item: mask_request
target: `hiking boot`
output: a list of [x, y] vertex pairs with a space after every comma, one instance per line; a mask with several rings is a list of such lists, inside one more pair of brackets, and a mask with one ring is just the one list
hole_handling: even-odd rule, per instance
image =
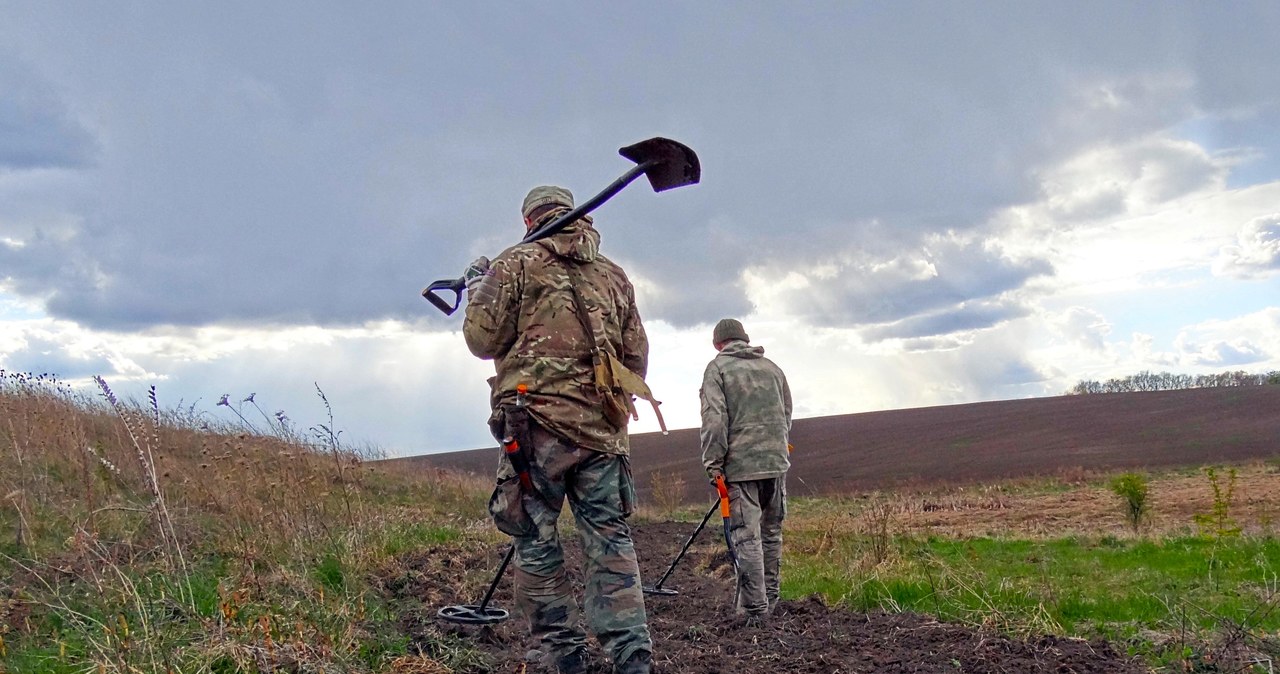
[[559, 674], [587, 674], [587, 660], [585, 650], [580, 647], [571, 652], [556, 659], [556, 669]]
[[765, 613], [755, 613], [746, 615], [743, 622], [743, 626], [749, 628], [759, 628], [765, 626], [767, 622], [767, 617]]
[[651, 668], [651, 652], [644, 650], [635, 651], [624, 663], [615, 666], [615, 674], [650, 674]]

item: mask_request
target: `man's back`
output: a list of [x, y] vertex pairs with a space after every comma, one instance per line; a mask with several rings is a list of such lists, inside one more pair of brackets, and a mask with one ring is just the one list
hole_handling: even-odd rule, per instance
[[777, 365], [763, 356], [763, 348], [751, 346], [744, 341], [729, 341], [706, 367], [701, 391], [703, 424], [701, 431], [705, 465], [711, 469], [715, 463], [729, 481], [761, 479], [783, 475], [789, 467], [787, 440], [791, 422], [792, 402], [785, 376]]
[[[626, 430], [614, 428], [603, 416], [603, 404], [595, 388], [590, 351], [594, 343], [642, 377], [646, 371], [648, 343], [634, 302], [634, 290], [622, 269], [599, 253], [599, 235], [587, 217], [552, 237], [507, 248], [492, 264], [493, 300], [468, 304], [463, 330], [469, 348], [478, 357], [495, 359], [496, 375], [491, 388], [494, 409], [514, 395], [517, 384], [529, 386], [531, 415], [549, 430], [585, 448], [624, 455], [628, 450]], [[572, 285], [575, 271], [578, 279], [577, 290], [586, 306], [593, 333], [589, 336], [579, 320]]]

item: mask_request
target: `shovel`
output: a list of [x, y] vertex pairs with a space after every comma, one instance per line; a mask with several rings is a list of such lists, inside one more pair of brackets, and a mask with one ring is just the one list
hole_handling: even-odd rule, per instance
[[[552, 221], [528, 233], [520, 243], [528, 243], [557, 233], [606, 202], [642, 174], [646, 175], [654, 191], [659, 192], [696, 183], [700, 181], [700, 165], [695, 151], [680, 143], [660, 136], [618, 149], [620, 155], [637, 164], [598, 194]], [[454, 313], [460, 304], [465, 285], [465, 277], [434, 281], [422, 291], [422, 295], [438, 309], [448, 316]], [[440, 290], [454, 293], [451, 304], [445, 296], [439, 295]]]
[[642, 587], [642, 591], [646, 594], [664, 596], [674, 596], [680, 594], [677, 590], [663, 587], [663, 583], [668, 579], [695, 539], [705, 526], [719, 505], [714, 503], [698, 526], [689, 537], [681, 550], [664, 574], [653, 587]]

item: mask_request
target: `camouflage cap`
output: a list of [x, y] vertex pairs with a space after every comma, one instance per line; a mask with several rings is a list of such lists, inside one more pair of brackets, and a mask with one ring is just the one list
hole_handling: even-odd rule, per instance
[[738, 320], [730, 318], [726, 318], [719, 321], [716, 325], [713, 332], [713, 343], [718, 345], [734, 339], [741, 340], [745, 342], [750, 342], [749, 338], [742, 325]]
[[521, 210], [523, 217], [527, 217], [538, 207], [549, 204], [558, 204], [572, 208], [574, 204], [572, 193], [567, 189], [556, 186], [545, 185], [536, 187], [529, 191], [523, 202]]

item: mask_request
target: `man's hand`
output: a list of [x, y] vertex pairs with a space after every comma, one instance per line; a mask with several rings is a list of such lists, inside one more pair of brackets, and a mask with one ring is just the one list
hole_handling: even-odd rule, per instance
[[708, 471], [709, 484], [714, 485], [723, 477], [723, 472], [717, 469], [713, 469]]
[[463, 275], [465, 284], [469, 293], [473, 294], [476, 288], [488, 272], [490, 265], [490, 261], [486, 256], [481, 256], [472, 262], [467, 268]]

